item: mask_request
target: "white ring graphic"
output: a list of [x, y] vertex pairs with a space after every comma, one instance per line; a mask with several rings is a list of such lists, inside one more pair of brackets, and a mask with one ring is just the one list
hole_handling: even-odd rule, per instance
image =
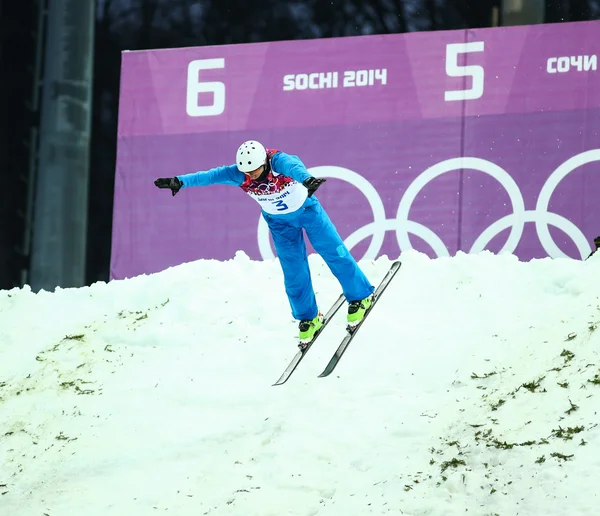
[[[374, 218], [372, 222], [356, 230], [344, 240], [349, 250], [366, 238], [374, 237], [362, 258], [372, 260], [378, 256], [387, 231], [395, 231], [398, 244], [401, 251], [413, 249], [409, 234], [416, 235], [429, 245], [437, 257], [449, 256], [448, 248], [435, 232], [419, 223], [409, 220], [410, 209], [421, 191], [430, 181], [445, 173], [461, 169], [477, 170], [486, 173], [498, 181], [508, 194], [514, 212], [495, 221], [479, 235], [468, 253], [480, 253], [501, 232], [510, 228], [509, 238], [498, 253], [514, 253], [522, 237], [525, 223], [534, 222], [541, 246], [551, 258], [568, 257], [556, 244], [550, 234], [548, 226], [553, 225], [571, 238], [583, 260], [590, 254], [591, 248], [584, 234], [573, 222], [562, 216], [548, 211], [551, 196], [564, 178], [579, 167], [594, 161], [600, 161], [600, 148], [578, 154], [567, 160], [550, 175], [539, 194], [535, 210], [526, 210], [522, 194], [516, 182], [504, 169], [487, 160], [471, 157], [455, 158], [443, 161], [425, 170], [407, 188], [399, 204], [395, 219], [386, 219], [383, 203], [377, 191], [368, 180], [352, 170], [335, 166], [318, 166], [308, 170], [314, 177], [329, 177], [344, 180], [357, 187], [369, 202]], [[261, 215], [258, 226], [258, 246], [263, 259], [275, 258], [270, 242], [268, 226]]]
[[[543, 214], [549, 214], [548, 209], [551, 196], [554, 192], [560, 182], [575, 169], [581, 166], [594, 161], [600, 161], [600, 149], [594, 149], [577, 155], [571, 158], [557, 168], [551, 175], [541, 189], [536, 207], [536, 212]], [[551, 236], [548, 229], [548, 222], [541, 220], [536, 220], [536, 230], [541, 243], [545, 251], [552, 257], [567, 257], [556, 245]], [[564, 226], [556, 225], [570, 237], [575, 242], [581, 255], [582, 259], [589, 255], [591, 248], [585, 236], [579, 228], [566, 219], [563, 219]], [[564, 228], [569, 227], [575, 231], [574, 235]]]
[[[508, 240], [500, 252], [513, 252], [518, 244], [524, 228], [524, 214], [525, 210], [524, 201], [518, 186], [511, 176], [499, 166], [483, 159], [466, 157], [447, 160], [432, 166], [415, 179], [407, 189], [399, 204], [397, 215], [399, 226], [397, 233], [398, 242], [400, 249], [412, 249], [412, 245], [408, 236], [410, 230], [408, 217], [410, 208], [418, 194], [427, 183], [446, 172], [462, 169], [471, 169], [483, 171], [498, 180], [508, 193], [512, 204], [515, 219]], [[448, 256], [448, 251], [446, 247], [444, 255], [437, 253], [438, 256]], [[479, 252], [475, 244], [470, 252]]]

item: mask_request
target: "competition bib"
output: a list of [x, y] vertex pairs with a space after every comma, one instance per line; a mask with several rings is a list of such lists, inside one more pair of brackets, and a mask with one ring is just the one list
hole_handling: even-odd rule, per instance
[[270, 171], [263, 182], [252, 181], [248, 177], [240, 187], [262, 206], [261, 207], [266, 213], [274, 215], [293, 212], [299, 209], [307, 199], [308, 193], [307, 189], [301, 184], [289, 177]]

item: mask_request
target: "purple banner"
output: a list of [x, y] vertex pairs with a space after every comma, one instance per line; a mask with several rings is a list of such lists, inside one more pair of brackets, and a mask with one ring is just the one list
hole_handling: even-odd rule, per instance
[[356, 259], [395, 256], [411, 247], [432, 256], [447, 256], [458, 252], [510, 252], [525, 260], [549, 256], [581, 259], [590, 253], [590, 242], [600, 231], [600, 74], [598, 69], [600, 21], [562, 24], [176, 49], [123, 53], [111, 268], [111, 279], [136, 276], [200, 258], [231, 259], [239, 249], [254, 259], [275, 257], [258, 205], [238, 188], [224, 185], [184, 190], [175, 197], [154, 187], [153, 180], [234, 163], [236, 147], [245, 139], [257, 139], [267, 146], [300, 156], [314, 176], [330, 178], [317, 194]]

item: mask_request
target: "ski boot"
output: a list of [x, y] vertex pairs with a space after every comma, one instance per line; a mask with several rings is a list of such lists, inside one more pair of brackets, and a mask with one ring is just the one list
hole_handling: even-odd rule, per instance
[[323, 322], [324, 318], [322, 313], [319, 312], [315, 318], [311, 320], [304, 320], [300, 321], [299, 326], [300, 333], [299, 336], [300, 342], [299, 347], [303, 348], [313, 340], [317, 331], [323, 326]]
[[352, 328], [356, 327], [363, 319], [367, 310], [371, 307], [373, 300], [373, 294], [364, 299], [350, 302], [348, 308], [347, 322], [349, 327]]

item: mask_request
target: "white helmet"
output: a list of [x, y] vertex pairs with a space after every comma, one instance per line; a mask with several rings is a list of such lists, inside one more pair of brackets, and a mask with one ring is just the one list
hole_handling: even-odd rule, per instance
[[267, 153], [263, 145], [257, 141], [253, 140], [249, 140], [241, 144], [236, 153], [236, 163], [238, 168], [241, 172], [248, 173], [257, 169], [266, 163]]

